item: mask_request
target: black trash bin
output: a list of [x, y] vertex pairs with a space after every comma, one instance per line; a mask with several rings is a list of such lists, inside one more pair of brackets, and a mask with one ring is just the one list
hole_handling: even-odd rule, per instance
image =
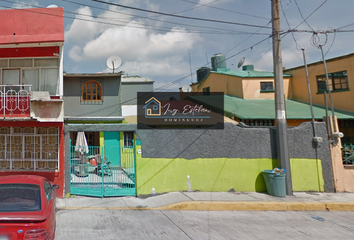
[[273, 172], [273, 170], [263, 170], [262, 173], [265, 181], [268, 194], [278, 197], [285, 197], [286, 195], [286, 181], [285, 177], [286, 175], [285, 171], [283, 172]]

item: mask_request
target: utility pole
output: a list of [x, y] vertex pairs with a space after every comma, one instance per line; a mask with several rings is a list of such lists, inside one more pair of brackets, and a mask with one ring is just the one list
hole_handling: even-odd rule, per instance
[[286, 195], [293, 195], [292, 187], [291, 174], [289, 153], [288, 148], [287, 125], [286, 117], [285, 100], [284, 92], [283, 73], [282, 58], [281, 49], [280, 26], [280, 21], [279, 0], [271, 0], [272, 10], [272, 27], [273, 49], [273, 64], [274, 68], [275, 90], [275, 101], [276, 131], [277, 149], [277, 153], [278, 161], [283, 169], [286, 169]]

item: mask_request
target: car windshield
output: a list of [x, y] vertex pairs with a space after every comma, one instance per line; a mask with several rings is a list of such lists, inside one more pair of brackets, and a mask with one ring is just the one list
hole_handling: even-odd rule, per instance
[[37, 211], [41, 210], [40, 191], [40, 186], [32, 184], [0, 184], [0, 212], [18, 212], [33, 211]]

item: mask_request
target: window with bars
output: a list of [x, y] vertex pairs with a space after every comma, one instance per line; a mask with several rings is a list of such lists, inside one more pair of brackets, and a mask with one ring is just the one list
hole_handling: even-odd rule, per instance
[[330, 73], [328, 74], [329, 82], [329, 88], [327, 85], [326, 75], [323, 75], [317, 76], [317, 80], [318, 92], [332, 91], [339, 90], [349, 90], [348, 79], [347, 75], [347, 71], [342, 71], [340, 72]]
[[59, 152], [59, 129], [54, 127], [0, 127], [0, 171], [53, 171], [58, 170]]
[[124, 132], [124, 147], [132, 147], [133, 145], [134, 136], [134, 132]]
[[81, 101], [102, 101], [102, 87], [97, 81], [93, 80], [89, 80], [83, 84], [81, 91]]

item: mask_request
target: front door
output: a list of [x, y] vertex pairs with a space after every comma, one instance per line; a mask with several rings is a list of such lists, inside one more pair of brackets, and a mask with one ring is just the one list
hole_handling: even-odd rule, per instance
[[106, 161], [110, 162], [111, 166], [116, 167], [121, 166], [120, 157], [120, 132], [104, 132], [104, 141], [105, 151]]

